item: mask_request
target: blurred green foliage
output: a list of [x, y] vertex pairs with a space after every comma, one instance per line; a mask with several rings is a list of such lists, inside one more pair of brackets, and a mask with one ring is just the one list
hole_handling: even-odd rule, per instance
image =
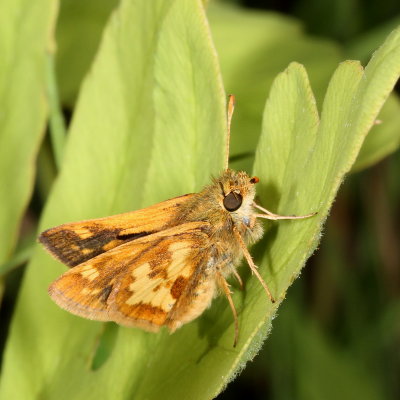
[[[258, 356], [218, 398], [291, 399], [396, 399], [400, 397], [400, 251], [399, 247], [400, 157], [397, 151], [400, 143], [400, 103], [396, 94], [392, 94], [379, 115], [378, 121], [369, 134], [353, 167], [354, 172], [344, 184], [329, 217], [320, 247], [289, 291], [274, 322], [270, 337]], [[111, 15], [121, 2], [106, 0], [91, 1], [61, 0], [56, 32], [55, 78], [51, 69], [53, 44], [51, 35], [56, 2], [42, 0], [41, 13], [27, 8], [20, 18], [24, 30], [5, 17], [8, 13], [1, 13], [0, 43], [11, 61], [15, 54], [29, 54], [17, 68], [5, 57], [1, 64], [0, 100], [12, 110], [23, 110], [24, 119], [0, 117], [0, 143], [1, 161], [0, 202], [1, 239], [6, 238], [0, 269], [1, 330], [0, 343], [4, 346], [20, 285], [22, 269], [14, 269], [29, 259], [32, 253], [32, 235], [57, 173], [54, 152], [47, 137], [36, 155], [48, 112], [43, 93], [57, 88], [67, 122], [81, 103], [80, 111], [69, 130], [75, 143], [85, 143], [84, 130], [99, 133], [100, 148], [107, 148], [106, 132], [116, 128], [127, 135], [130, 130], [151, 130], [131, 120], [129, 127], [120, 122], [130, 118], [121, 117], [108, 127], [107, 110], [100, 107], [99, 85], [85, 91], [80, 88], [85, 77], [87, 86], [93, 82], [93, 62], [99, 63], [98, 50]], [[260, 134], [265, 101], [276, 76], [294, 61], [305, 65], [320, 113], [329, 81], [339, 62], [348, 59], [360, 59], [365, 66], [373, 52], [400, 22], [400, 10], [396, 1], [255, 1], [210, 1], [205, 3], [226, 91], [237, 96], [237, 104], [233, 124], [231, 155], [233, 168], [251, 171]], [[119, 174], [118, 153], [110, 151], [110, 158], [95, 166], [71, 151], [67, 159], [71, 171], [61, 179], [67, 183], [84, 170], [95, 191], [84, 201], [75, 193], [84, 192], [84, 177], [74, 186], [60, 184], [48, 219], [60, 223], [68, 219], [86, 218], [99, 212], [115, 212], [150, 203], [185, 190], [195, 190], [204, 180], [209, 170], [195, 171], [177, 186], [161, 185], [167, 177], [155, 173], [155, 167], [138, 166], [160, 182], [160, 191], [148, 186], [140, 199], [132, 192], [128, 182], [136, 178], [130, 172], [119, 178], [125, 189], [111, 200], [100, 188], [113, 188], [114, 177], [103, 172], [115, 169], [115, 177]], [[14, 327], [14, 346], [33, 335], [34, 349], [46, 349], [46, 334], [62, 347], [65, 339], [51, 337], [60, 322], [66, 342], [71, 334], [77, 344], [85, 328], [88, 345], [99, 332], [98, 325], [78, 322], [75, 326], [62, 316], [46, 321], [52, 311], [40, 315], [37, 329], [17, 336]], [[69, 380], [69, 390], [74, 390], [72, 381], [80, 378], [79, 368], [73, 373], [70, 362], [82, 363], [82, 354], [68, 354], [62, 367], [52, 365], [53, 360], [39, 350], [35, 357], [33, 371], [20, 385], [27, 390], [42, 378], [41, 363], [61, 374], [39, 394], [49, 398], [63, 388], [62, 376]], [[168, 336], [148, 341], [139, 335], [132, 347], [132, 337], [124, 333], [118, 337], [113, 330], [106, 348], [126, 342], [126, 353], [116, 360], [121, 367], [129, 356], [146, 359], [146, 350], [168, 343]], [[140, 109], [135, 85], [118, 81], [119, 68], [102, 65], [102, 82], [110, 93], [116, 85], [127, 85], [131, 90], [115, 107], [128, 113]], [[217, 88], [203, 91], [200, 86], [195, 92], [209, 112], [210, 131], [220, 131], [222, 107], [216, 99]], [[37, 255], [35, 274], [40, 288], [58, 273], [54, 262], [45, 272]], [[215, 391], [210, 377], [210, 387], [204, 390], [186, 365], [187, 379], [197, 391], [197, 398], [207, 398]], [[222, 309], [221, 320], [213, 329], [228, 326], [228, 314], [220, 300], [206, 318], [213, 320]], [[117, 46], [110, 52], [125, 60], [127, 66], [135, 64], [135, 56]], [[279, 158], [272, 168], [257, 160], [264, 177], [278, 168], [271, 179], [282, 171]], [[22, 145], [19, 162], [14, 164], [8, 137]], [[167, 88], [180, 82], [163, 74], [162, 67], [157, 76]], [[23, 7], [24, 0], [14, 2], [3, 0], [0, 10]], [[114, 22], [114, 36], [131, 29], [119, 19]], [[115, 375], [109, 389], [111, 394], [116, 381], [132, 371], [120, 372], [115, 365]], [[93, 394], [97, 377], [86, 382], [86, 391], [80, 395]], [[167, 140], [156, 152], [165, 166]], [[210, 352], [210, 365], [217, 365], [223, 354]], [[267, 192], [262, 197], [269, 206], [278, 200]], [[19, 329], [29, 320], [20, 307]], [[213, 70], [212, 61], [201, 58], [203, 68]], [[121, 384], [112, 398], [125, 398]], [[164, 389], [137, 391], [158, 396]], [[158, 380], [163, 381], [167, 365], [161, 365]], [[205, 27], [199, 27], [188, 36], [193, 40]], [[49, 130], [61, 139], [63, 134], [53, 125]], [[23, 375], [29, 364], [13, 367]], [[132, 153], [124, 162], [135, 168]], [[163, 128], [173, 136], [174, 127], [167, 124]], [[95, 185], [90, 172], [94, 168], [98, 170]], [[36, 188], [30, 204], [26, 209], [33, 184]], [[292, 68], [290, 77], [301, 76], [300, 71]], [[148, 32], [142, 31], [131, 38], [146, 37]], [[161, 53], [161, 60], [170, 62], [169, 54]], [[8, 91], [6, 82], [19, 82]], [[32, 71], [38, 79], [31, 79], [25, 69]], [[37, 156], [37, 175], [31, 165]], [[21, 122], [29, 125], [31, 134], [25, 138], [27, 129]], [[218, 161], [214, 160], [209, 169], [216, 170]], [[74, 351], [73, 339], [66, 350]], [[233, 355], [227, 351], [226, 366]], [[43, 311], [49, 305], [43, 297]], [[178, 95], [172, 109], [180, 104]], [[165, 105], [160, 90], [158, 100]], [[193, 120], [180, 125], [193, 126]], [[87, 118], [94, 111], [97, 119]], [[254, 354], [257, 346], [242, 361]], [[91, 148], [89, 140], [82, 148]], [[54, 92], [50, 100], [58, 100]], [[177, 167], [175, 176], [183, 172]], [[25, 304], [33, 303], [25, 296]], [[184, 93], [186, 85], [178, 86]], [[204, 142], [205, 149], [213, 144]], [[55, 111], [50, 104], [51, 117]], [[24, 212], [23, 225], [19, 222]]]

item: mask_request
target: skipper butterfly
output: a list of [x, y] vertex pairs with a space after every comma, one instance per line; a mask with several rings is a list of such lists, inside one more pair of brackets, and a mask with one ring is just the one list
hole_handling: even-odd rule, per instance
[[242, 286], [242, 281], [236, 269], [244, 257], [253, 273], [260, 282], [272, 303], [274, 298], [258, 271], [246, 246], [262, 238], [263, 230], [258, 218], [273, 220], [306, 218], [315, 214], [300, 216], [283, 216], [275, 214], [255, 203], [255, 185], [260, 179], [228, 169], [230, 127], [234, 106], [234, 97], [230, 95], [228, 106], [228, 132], [226, 170], [199, 193], [188, 194], [168, 200], [140, 210], [103, 218], [65, 224], [46, 230], [39, 236], [39, 240], [53, 256], [71, 268], [49, 286], [49, 295], [60, 307], [78, 316], [99, 321], [113, 321], [124, 326], [135, 327], [155, 332], [164, 325], [172, 332], [201, 315], [220, 291], [225, 294], [233, 314], [235, 323], [234, 347], [238, 339], [238, 319], [227, 278], [233, 274]]

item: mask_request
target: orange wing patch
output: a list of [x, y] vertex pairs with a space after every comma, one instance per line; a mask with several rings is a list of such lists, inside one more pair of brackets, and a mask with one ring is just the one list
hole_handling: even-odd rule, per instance
[[119, 246], [124, 243], [141, 238], [171, 227], [170, 224], [174, 219], [180, 206], [194, 195], [188, 194], [183, 196], [178, 197], [165, 201], [144, 209], [104, 218], [82, 221], [68, 224], [64, 224], [44, 231], [39, 237], [39, 241], [43, 244], [52, 255], [65, 264], [72, 267]]
[[[138, 261], [138, 266], [134, 267], [121, 281], [116, 292], [115, 302], [117, 306], [116, 314], [118, 323], [130, 326], [137, 326], [137, 319], [142, 321], [141, 326], [149, 324], [148, 329], [155, 329], [164, 324], [169, 313], [179, 298], [177, 288], [173, 286], [179, 277], [184, 277], [186, 284], [192, 275], [196, 266], [191, 259], [191, 253], [198, 253], [197, 246], [206, 240], [203, 233], [199, 233], [193, 237], [193, 231], [171, 237], [166, 237]], [[184, 291], [182, 287], [180, 294]]]
[[50, 286], [49, 292], [54, 301], [63, 308], [77, 315], [96, 320], [110, 320], [126, 326], [135, 326], [152, 331], [157, 331], [161, 325], [169, 325], [169, 316], [175, 305], [196, 285], [196, 270], [203, 261], [209, 247], [208, 224], [203, 222], [193, 222], [180, 225], [121, 245], [69, 270]]

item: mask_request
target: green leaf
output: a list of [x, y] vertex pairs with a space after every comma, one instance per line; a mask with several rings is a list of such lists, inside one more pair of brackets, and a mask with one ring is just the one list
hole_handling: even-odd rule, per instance
[[46, 58], [46, 52], [52, 51], [50, 44], [51, 32], [55, 19], [57, 2], [48, 0], [41, 0], [35, 3], [23, 0], [5, 0], [0, 3], [0, 102], [1, 106], [0, 119], [0, 240], [0, 263], [4, 263], [11, 254], [15, 244], [20, 222], [32, 192], [35, 173], [35, 160], [46, 122], [47, 108], [45, 100]]
[[[42, 229], [67, 221], [103, 216], [139, 208], [170, 197], [198, 190], [223, 168], [226, 125], [225, 99], [216, 58], [211, 42], [202, 4], [191, 0], [139, 1], [125, 0], [108, 23], [99, 52], [82, 89], [64, 155], [63, 167], [47, 206], [41, 224]], [[95, 372], [90, 369], [103, 324], [74, 317], [56, 307], [47, 296], [47, 285], [66, 269], [52, 259], [39, 247], [26, 273], [16, 309], [4, 358], [0, 397], [25, 399], [41, 397], [48, 399], [135, 398], [165, 394], [165, 384], [173, 385], [164, 375], [185, 365], [178, 363], [191, 354], [193, 341], [199, 341], [195, 356], [197, 360], [206, 352], [209, 341], [202, 328], [204, 321], [189, 325], [172, 336], [165, 332], [155, 335], [135, 329], [119, 328], [114, 348], [110, 349], [109, 357]], [[193, 384], [191, 371], [198, 364], [192, 363], [185, 373], [183, 388]], [[152, 376], [146, 373], [149, 363], [154, 366]]]

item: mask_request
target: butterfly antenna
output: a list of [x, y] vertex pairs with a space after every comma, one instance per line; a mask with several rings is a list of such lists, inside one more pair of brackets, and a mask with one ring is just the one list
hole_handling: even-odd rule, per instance
[[303, 219], [311, 217], [316, 215], [317, 213], [318, 212], [314, 212], [306, 215], [297, 216], [293, 215], [287, 216], [289, 215], [281, 215], [275, 214], [268, 210], [260, 206], [254, 202], [253, 201], [253, 206], [258, 209], [264, 212], [262, 213], [264, 214], [256, 214], [254, 215], [258, 218], [262, 218], [272, 220], [281, 220], [286, 219], [290, 220], [297, 219]]
[[225, 166], [225, 170], [227, 170], [229, 166], [229, 154], [230, 146], [231, 126], [232, 117], [233, 113], [235, 104], [235, 99], [234, 95], [230, 95], [229, 94], [228, 99], [227, 124], [228, 126], [227, 134], [226, 149], [225, 155], [226, 153]]

